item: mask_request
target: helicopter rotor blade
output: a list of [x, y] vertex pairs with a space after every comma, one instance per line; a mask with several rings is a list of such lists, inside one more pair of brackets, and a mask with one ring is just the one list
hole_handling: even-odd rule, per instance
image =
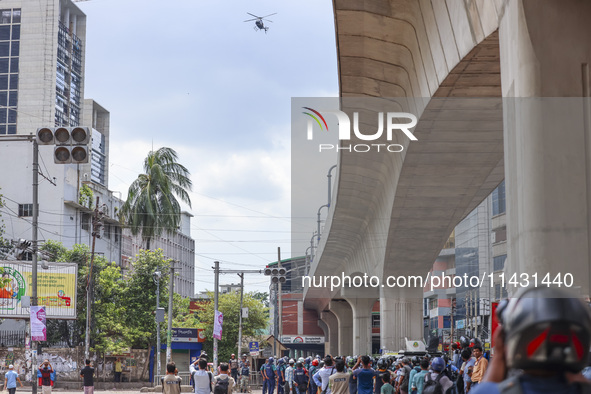
[[261, 19], [262, 17], [257, 16], [251, 13], [248, 12], [246, 13], [258, 19]]
[[274, 22], [271, 20], [265, 19], [261, 19], [267, 22]]
[[245, 20], [244, 22], [248, 22], [258, 20], [258, 18], [254, 18], [254, 19]]
[[264, 18], [274, 15], [276, 15], [278, 13], [274, 13], [267, 15], [260, 18]]

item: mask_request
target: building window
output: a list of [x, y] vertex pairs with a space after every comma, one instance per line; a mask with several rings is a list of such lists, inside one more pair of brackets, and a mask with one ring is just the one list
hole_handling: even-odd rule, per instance
[[91, 215], [86, 213], [82, 213], [81, 224], [82, 231], [83, 230], [88, 231], [90, 231], [90, 229]]
[[429, 298], [428, 303], [429, 310], [430, 310], [434, 309], [438, 307], [438, 299], [436, 298]]
[[380, 326], [380, 315], [378, 314], [372, 314], [372, 327], [375, 328], [379, 328]]
[[505, 213], [506, 212], [505, 195], [505, 181], [503, 180], [496, 189], [492, 192], [492, 211], [493, 216]]
[[20, 31], [21, 9], [2, 9], [0, 12], [0, 134], [16, 134], [16, 130], [18, 99], [18, 77], [20, 46]]
[[33, 204], [19, 204], [18, 212], [18, 216], [21, 217], [31, 217], [33, 214]]
[[499, 271], [504, 269], [505, 262], [507, 257], [507, 255], [499, 255], [501, 256], [493, 257], [493, 267], [494, 271]]

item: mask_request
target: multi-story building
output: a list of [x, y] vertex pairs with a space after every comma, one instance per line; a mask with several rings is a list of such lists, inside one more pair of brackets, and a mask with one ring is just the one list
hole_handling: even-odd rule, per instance
[[[2, 136], [35, 134], [38, 127], [85, 126], [91, 128], [90, 161], [84, 164], [55, 164], [53, 145], [39, 145], [39, 243], [49, 239], [61, 242], [68, 248], [80, 243], [91, 245], [91, 224], [97, 196], [104, 213], [104, 224], [102, 236], [96, 243], [95, 252], [119, 264], [125, 263], [125, 259], [135, 256], [133, 250], [123, 253], [124, 241], [130, 246], [141, 245], [139, 238], [124, 238], [117, 214], [123, 202], [110, 191], [108, 181], [109, 163], [110, 116], [108, 111], [94, 100], [84, 98], [86, 31], [86, 16], [72, 0], [3, 0], [0, 4], [0, 166], [11, 170], [0, 173], [0, 191], [6, 203], [2, 211], [6, 239], [31, 239], [32, 229], [33, 192], [32, 179], [33, 147], [30, 141], [2, 141]], [[162, 247], [165, 255], [180, 262], [175, 287], [181, 295], [188, 296], [194, 294], [194, 242], [190, 237], [190, 213], [183, 213], [181, 229], [175, 234], [155, 240], [154, 247]]]
[[[194, 216], [184, 210], [181, 214], [181, 226], [177, 232], [170, 234], [165, 231], [162, 235], [153, 239], [150, 246], [153, 250], [158, 249], [162, 249], [164, 257], [175, 261], [174, 291], [183, 297], [193, 297], [195, 293], [194, 289], [195, 261], [195, 242], [190, 236], [190, 218]], [[125, 271], [131, 268], [130, 262], [139, 252], [144, 245], [140, 236], [132, 236], [130, 229], [124, 229], [123, 236], [122, 263], [122, 267]]]
[[506, 246], [505, 189], [504, 180], [481, 204], [466, 216], [456, 227], [450, 238], [433, 265], [432, 275], [454, 277], [475, 277], [484, 278], [482, 286], [454, 286], [447, 283], [433, 290], [425, 288], [424, 299], [425, 338], [438, 338], [440, 343], [449, 343], [452, 336], [454, 340], [462, 336], [482, 339], [485, 343], [490, 342], [493, 305], [501, 299], [507, 297], [506, 288], [501, 286], [501, 277], [507, 256]]

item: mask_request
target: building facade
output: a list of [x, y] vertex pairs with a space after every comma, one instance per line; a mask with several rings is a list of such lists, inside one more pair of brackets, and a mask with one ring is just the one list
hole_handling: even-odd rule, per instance
[[[5, 0], [0, 3], [0, 165], [11, 170], [0, 174], [0, 191], [6, 203], [2, 211], [5, 228], [4, 238], [11, 240], [32, 239], [33, 189], [33, 144], [29, 141], [9, 141], [1, 139], [16, 135], [35, 135], [38, 128], [64, 126], [88, 126], [91, 134], [89, 163], [80, 164], [55, 164], [54, 159], [54, 145], [39, 145], [39, 218], [38, 240], [40, 245], [47, 240], [60, 241], [67, 249], [76, 244], [92, 245], [92, 218], [97, 199], [103, 213], [103, 230], [95, 248], [96, 253], [122, 266], [138, 252], [132, 245], [142, 245], [137, 237], [125, 237], [117, 215], [123, 201], [109, 190], [108, 178], [109, 172], [110, 112], [93, 99], [84, 99], [86, 33], [86, 16], [72, 0]], [[194, 241], [190, 236], [190, 213], [183, 213], [181, 227], [177, 233], [157, 239], [153, 247], [163, 249], [166, 256], [179, 261], [175, 286], [180, 294], [187, 296], [194, 294]]]

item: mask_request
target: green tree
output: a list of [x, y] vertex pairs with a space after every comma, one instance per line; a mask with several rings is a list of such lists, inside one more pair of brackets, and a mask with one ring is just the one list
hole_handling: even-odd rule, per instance
[[[218, 306], [219, 311], [223, 313], [223, 327], [222, 338], [218, 343], [218, 353], [221, 361], [229, 359], [232, 353], [236, 353], [237, 348], [239, 324], [240, 302], [240, 292], [231, 292], [219, 295]], [[268, 308], [265, 307], [263, 301], [255, 297], [255, 293], [244, 293], [243, 302], [243, 307], [249, 307], [249, 313], [248, 318], [242, 318], [242, 338], [258, 335], [258, 331], [267, 327], [268, 319]], [[205, 326], [205, 335], [207, 339], [204, 347], [210, 355], [213, 351], [213, 332], [214, 312], [213, 293], [209, 293], [209, 297], [213, 301], [204, 305], [204, 310], [199, 313], [199, 317]]]
[[[154, 313], [156, 306], [156, 284], [153, 278], [154, 271], [160, 271], [162, 275], [160, 282], [160, 306], [166, 306], [168, 298], [168, 288], [169, 268], [172, 260], [165, 259], [161, 248], [154, 251], [142, 250], [132, 262], [132, 269], [127, 277], [123, 295], [126, 312], [125, 317], [125, 323], [129, 329], [128, 333], [131, 345], [136, 348], [148, 348], [156, 343], [156, 326]], [[166, 325], [161, 324], [161, 329], [165, 330]]]
[[114, 263], [104, 264], [96, 276], [94, 311], [93, 318], [93, 345], [92, 350], [100, 353], [109, 352], [120, 353], [129, 348], [132, 340], [131, 330], [126, 320], [127, 312], [125, 294], [125, 287], [126, 283], [121, 274], [121, 269]]
[[150, 151], [144, 162], [144, 174], [140, 174], [136, 180], [130, 186], [128, 192], [128, 198], [121, 208], [120, 213], [120, 218], [131, 230], [134, 235], [140, 233], [146, 244], [146, 248], [150, 250], [150, 239], [161, 235], [163, 231], [172, 232], [176, 231], [180, 225], [181, 215], [180, 205], [175, 195], [191, 207], [191, 203], [188, 193], [192, 187], [192, 183], [189, 172], [184, 166], [177, 162], [177, 154], [172, 148], [163, 147], [155, 151]]

